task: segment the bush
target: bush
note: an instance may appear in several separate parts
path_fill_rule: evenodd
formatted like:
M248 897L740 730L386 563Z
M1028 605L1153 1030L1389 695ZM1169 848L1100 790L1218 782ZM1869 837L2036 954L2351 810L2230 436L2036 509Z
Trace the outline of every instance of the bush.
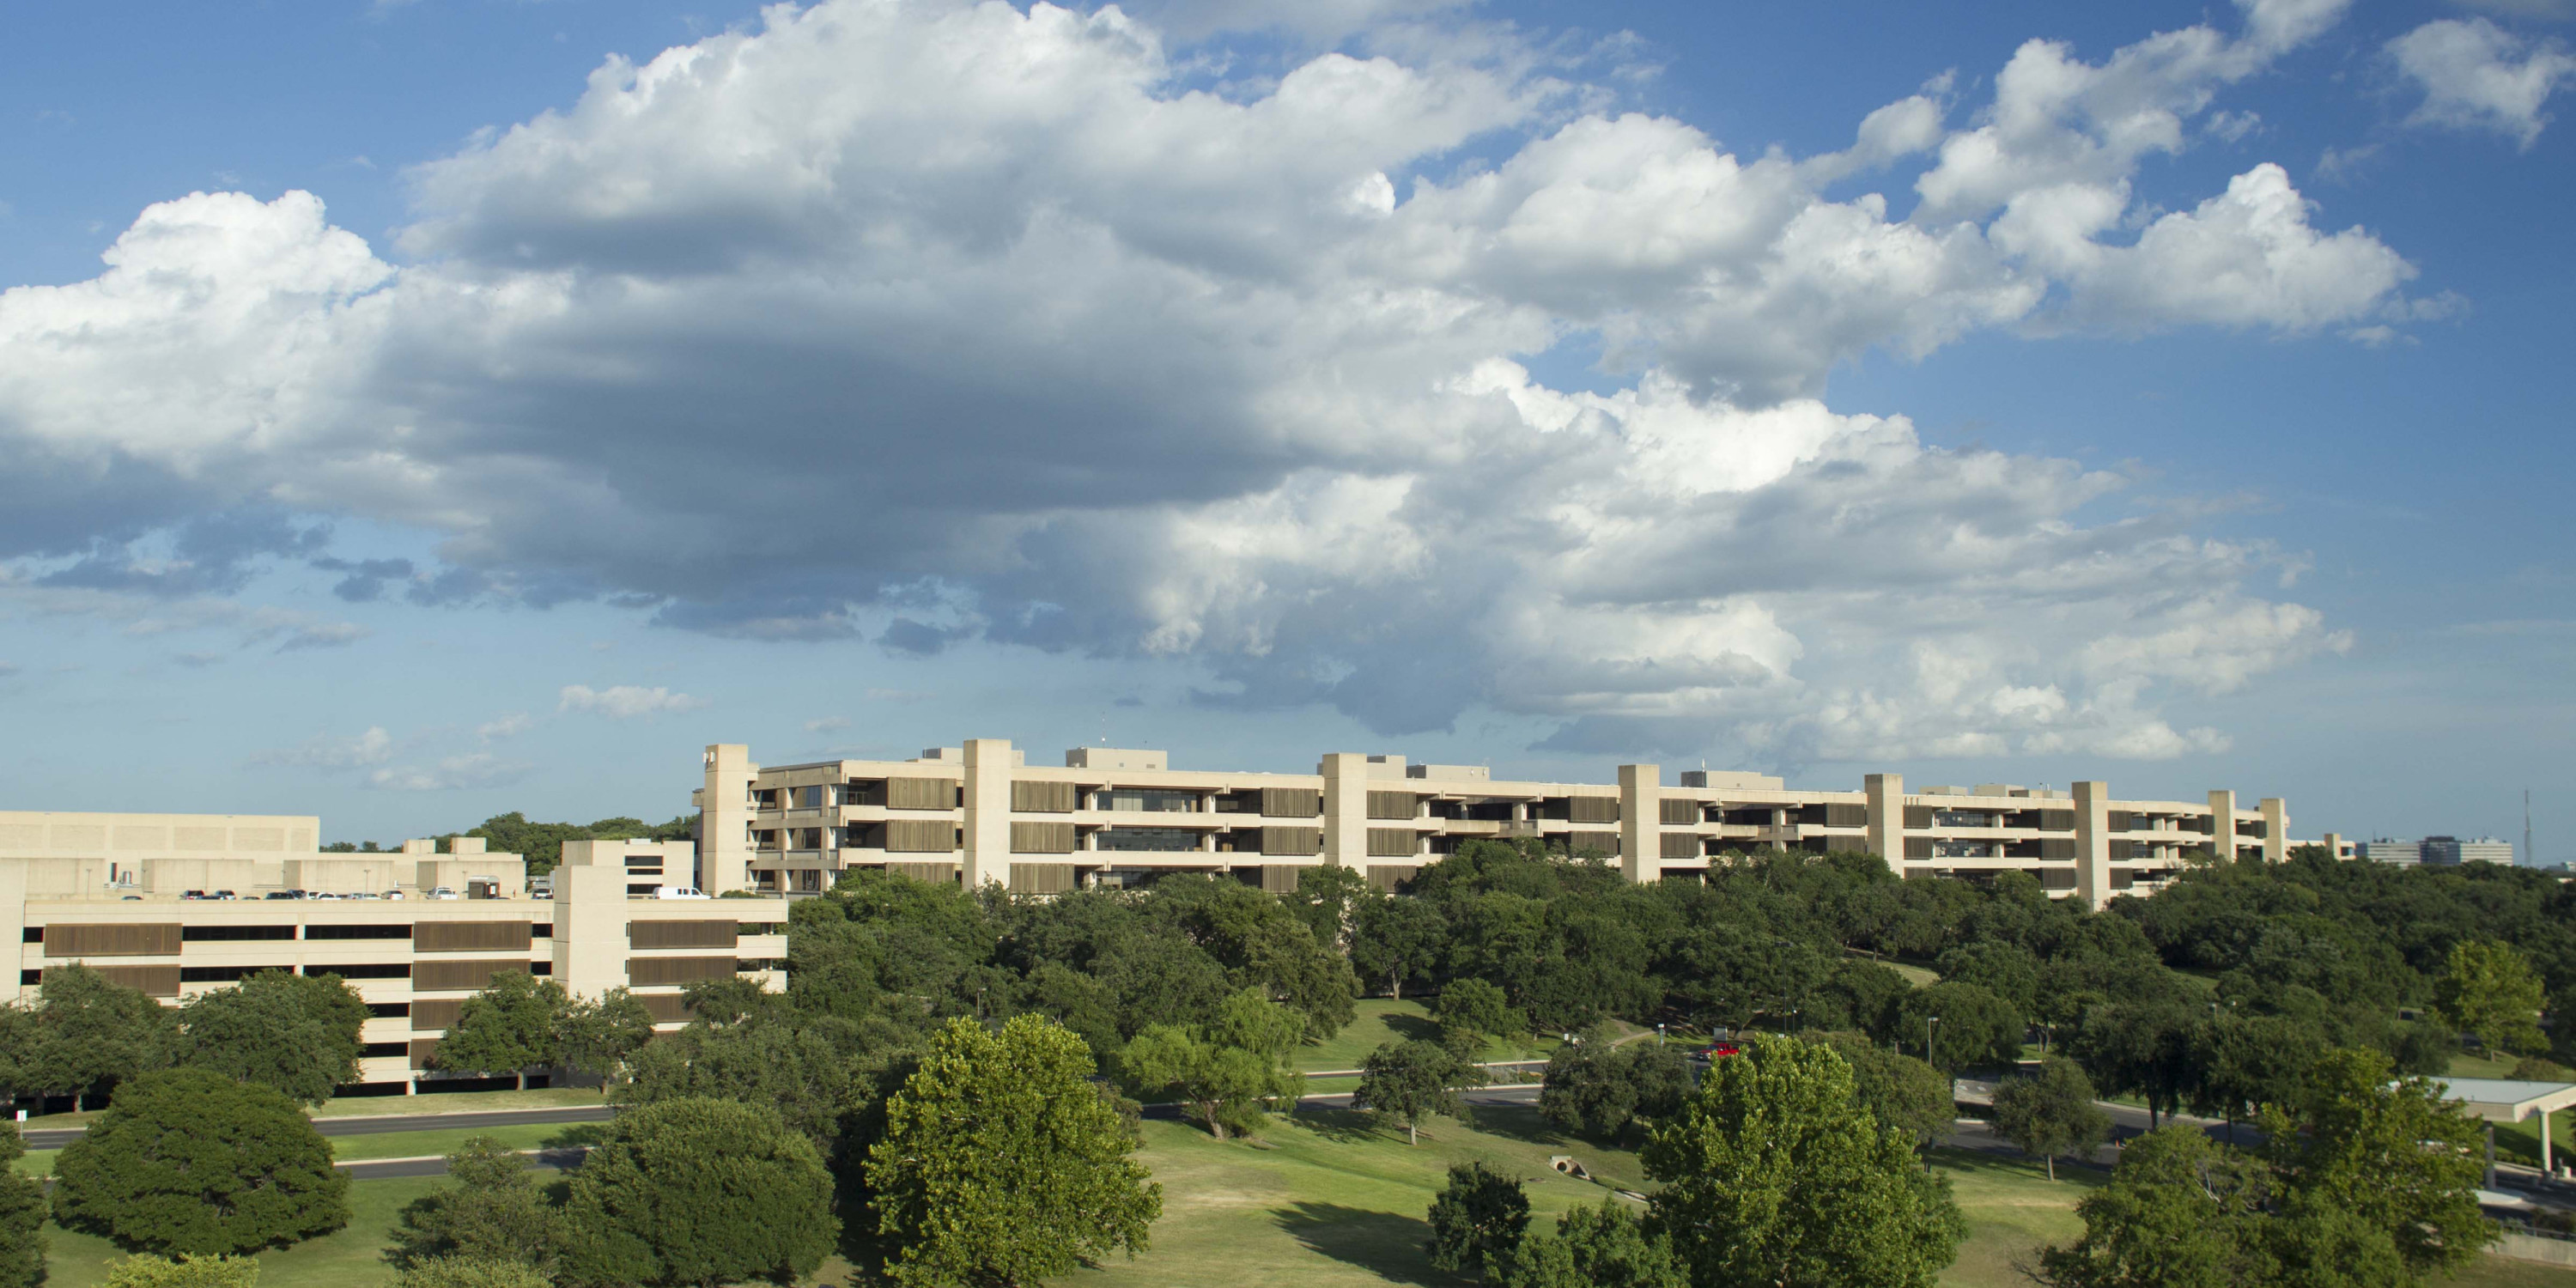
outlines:
M624 1111L572 1179L565 1215L571 1234L561 1276L570 1283L608 1285L709 1283L803 1276L818 1267L832 1246L837 1228L830 1214L831 1180L814 1145L785 1126L773 1110L714 1099L677 1099Z
M14 1166L24 1153L23 1141L16 1124L0 1124L0 1288L26 1288L43 1280L46 1244L40 1231L46 1218L46 1201L42 1183L19 1173Z
M395 1279L396 1288L552 1288L552 1280L522 1260L473 1257L438 1257L421 1261L400 1271Z
M174 1260L148 1254L139 1254L108 1263L100 1288L253 1288L259 1277L260 1266L256 1258L221 1255L201 1257L182 1256Z
M402 1258L413 1265L425 1265L434 1260L472 1263L511 1262L542 1270L553 1265L564 1243L563 1219L528 1175L528 1160L491 1137L472 1137L448 1157L450 1185L422 1196L407 1207L394 1237Z
M202 1070L180 1069L142 1075L119 1086L109 1109L57 1161L53 1212L60 1223L151 1252L199 1254L240 1253L284 1245L341 1228L347 1221L347 1178L333 1169L331 1148L285 1095L267 1086L232 1082Z

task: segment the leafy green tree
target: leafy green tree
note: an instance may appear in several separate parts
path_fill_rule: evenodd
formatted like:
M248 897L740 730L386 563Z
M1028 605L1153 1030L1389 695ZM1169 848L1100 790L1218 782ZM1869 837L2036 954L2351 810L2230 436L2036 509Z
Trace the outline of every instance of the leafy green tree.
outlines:
M97 970L75 963L45 968L31 1023L10 1026L21 1042L17 1056L9 1062L15 1069L14 1093L103 1093L128 1078L170 1066L178 1047L178 1014L138 990L113 983Z
M934 1036L920 1067L887 1104L885 1136L869 1150L865 1171L891 1278L903 1285L1030 1284L1122 1248L1131 1255L1147 1248L1150 1224L1162 1213L1162 1190L1131 1156L1139 1142L1089 1080L1095 1067L1081 1039L1038 1016L1020 1016L995 1033L959 1019Z
M1525 1238L1505 1262L1496 1281L1504 1288L1690 1288L1689 1279L1666 1238L1649 1237L1635 1213L1614 1199L1606 1199L1597 1207L1576 1207L1560 1218L1555 1236L1536 1235Z
M1297 889L1289 904L1309 929L1313 942L1339 950L1346 945L1355 909L1378 896L1357 869L1337 864L1306 865L1298 871Z
M2088 1158L2110 1133L2110 1119L2096 1102L2095 1091L2079 1067L2062 1057L2049 1057L2036 1076L2007 1079L1993 1093L1994 1128L2024 1152L2042 1158L2053 1182L2055 1157L2065 1152Z
M2198 1021L2187 1009L2171 1004L2099 1005L2087 1012L2068 1050L2104 1094L2136 1094L2146 1102L2152 1126L2164 1115L2176 1114L2201 1075L2194 1050Z
M1443 1044L1416 1039L1380 1045L1365 1061L1352 1103L1356 1107L1371 1109L1405 1127L1409 1145L1418 1144L1418 1128L1422 1120L1434 1113L1464 1120L1468 1111L1454 1088L1462 1084L1467 1070Z
M844 1130L845 1120L861 1103L867 1084L858 1059L826 1033L825 1025L764 1012L758 1017L720 1024L709 1022L704 1014L683 1029L646 1045L630 1059L630 1081L614 1088L610 1098L621 1105L644 1106L671 1100L714 1098L767 1107L828 1155Z
M2492 1225L2481 1212L2474 1194L2483 1169L2471 1149L2480 1137L2479 1125L2423 1078L2392 1079L2388 1059L2376 1052L2337 1048L2321 1057L2303 1081L2297 1101L2265 1109L2261 1154L2276 1174L2286 1213L2329 1224L2335 1212L2349 1213L2366 1228L2385 1232L2406 1270L2417 1277L2457 1270L2475 1259L2492 1235Z
M1652 1199L1649 1232L1667 1235L1699 1288L1787 1284L1860 1284L1928 1288L1953 1258L1965 1227L1944 1179L1928 1171L1905 1132L1853 1111L1854 1085L1848 1064L1830 1048L1784 1038L1756 1037L1742 1053L1716 1062L1674 1119L1651 1130L1640 1156L1648 1176L1664 1186Z
M1356 971L1374 986L1382 986L1390 997L1401 1000L1406 984L1430 980L1442 957L1449 937L1449 925L1438 908L1416 897L1399 896L1363 901L1354 910L1349 960Z
M515 1074L524 1089L526 1070L554 1064L559 1054L561 1027L570 1002L563 987L551 980L539 980L521 970L496 974L485 989L465 1001L431 1057L439 1069L488 1074Z
M401 1268L396 1275L395 1288L554 1288L553 1280L522 1261L445 1256L430 1258Z
M2464 940L2454 945L2435 984L2434 1000L2437 1011L2455 1030L2476 1034L2482 1044L2492 1050L2523 1055L2544 1052L2549 1045L2537 1022L2545 1000L2544 986L2524 955L2505 944L2491 940Z
M718 1284L753 1278L792 1279L816 1270L833 1246L832 1180L814 1146L765 1108L712 1099L680 1099L621 1112L572 1178L563 1217L569 1233L559 1277L581 1285Z
M2188 1098L2195 1112L2218 1116L2230 1125L2252 1118L2262 1104L2284 1102L2296 1098L2299 1084L2326 1047L2325 1036L2314 1024L2282 1015L2241 1016L2222 1011L2194 1026L2191 1047L2194 1070Z
M1894 1040L1900 1047L1921 1050L1929 1032L1932 1055L1929 1062L1949 1074L1976 1067L2010 1066L2018 1060L2026 1026L2023 1016L2010 1003L1982 985L1945 980L1905 995L1892 1010L1892 1026L1879 1037Z
M1672 1048L1646 1043L1617 1045L1606 1028L1588 1031L1580 1041L1553 1052L1542 1080L1539 1105L1542 1116L1560 1129L1606 1142L1616 1141L1648 1120L1670 1117L1690 1091L1690 1078L1683 1057Z
M336 975L305 976L283 969L259 971L232 988L209 990L189 1000L180 1010L182 1060L188 1065L234 1079L270 1086L302 1104L319 1104L329 1099L337 1087L358 1081L364 1045L360 1030L370 1014L367 1003Z
M597 999L581 998L570 1000L557 1021L556 1061L572 1070L608 1081L618 1080L631 1060L654 1036L654 1020L642 1001L625 988L611 988Z
M2110 1182L2076 1204L2086 1232L2072 1245L2044 1249L2034 1277L2050 1288L2214 1288L2274 1281L2263 1226L2267 1178L2254 1160L2218 1145L2197 1127L2171 1123L2127 1142Z
M143 1075L119 1085L109 1109L56 1159L53 1211L60 1224L151 1251L194 1254L237 1253L284 1245L341 1228L348 1221L347 1178L333 1169L331 1147L284 1094L262 1085L234 1082L204 1070L178 1069Z
M17 1171L16 1162L25 1155L23 1140L15 1123L0 1123L0 1288L30 1288L44 1279L47 1245L41 1231L47 1215L47 1201L42 1183Z
M1946 1138L1952 1130L1958 1114L1952 1080L1921 1060L1881 1048L1858 1033L1831 1033L1815 1039L1834 1049L1851 1066L1858 1103L1885 1125L1904 1130L1919 1148Z
M1453 1050L1463 1047L1471 1051L1480 1049L1485 1039L1507 1037L1527 1031L1527 1018L1511 1005L1503 989L1483 980L1470 977L1454 980L1446 985L1434 1004L1433 1013L1446 1038L1452 1030L1476 1037L1472 1044L1462 1039L1451 1044Z
M225 1255L162 1257L145 1252L109 1262L100 1288L254 1288L259 1278L260 1264L254 1257Z
M1264 1121L1266 1104L1293 1103L1303 1087L1303 1076L1288 1067L1288 1056L1304 1036L1305 1024L1300 1014L1267 1000L1258 990L1246 989L1227 999L1215 1024L1203 1031L1196 1026L1156 1025L1139 1034L1125 1049L1121 1064L1131 1085L1141 1092L1172 1094L1189 1106L1219 1140L1230 1130L1253 1131Z
M1521 1246L1529 1220L1529 1204L1520 1180L1503 1175L1480 1161L1449 1166L1448 1182L1427 1213L1432 1236L1427 1249L1432 1263L1443 1270L1481 1276L1488 1268L1499 1268Z
M493 1137L471 1137L447 1157L449 1184L422 1196L406 1207L393 1238L402 1260L413 1267L442 1259L474 1264L510 1262L542 1271L553 1267L566 1240L563 1218L534 1182L527 1159Z

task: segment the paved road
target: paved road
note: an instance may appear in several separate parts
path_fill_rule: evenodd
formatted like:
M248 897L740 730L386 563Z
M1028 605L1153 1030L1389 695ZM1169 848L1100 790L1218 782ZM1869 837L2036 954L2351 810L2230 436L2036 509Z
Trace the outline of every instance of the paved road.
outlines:
M507 1126L606 1121L615 1115L613 1107L601 1105L427 1114L361 1116L314 1119L315 1128L325 1137L367 1135L394 1132L491 1128ZM24 1133L26 1147L32 1150L55 1149L67 1146L85 1133L86 1127L29 1130Z
M433 1177L444 1175L448 1169L445 1157L427 1157L363 1161L338 1164L337 1169L353 1179L368 1180ZM577 1168L588 1153L586 1146L522 1151L537 1167L561 1170Z

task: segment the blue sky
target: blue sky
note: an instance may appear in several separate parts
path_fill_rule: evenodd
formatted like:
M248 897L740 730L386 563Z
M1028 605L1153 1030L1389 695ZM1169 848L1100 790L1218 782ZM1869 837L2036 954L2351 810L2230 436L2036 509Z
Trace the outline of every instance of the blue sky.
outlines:
M681 812L699 744L743 740L769 763L1005 735L1043 756L1102 738L1215 768L1305 769L1322 750L1363 749L1595 779L1625 759L1765 769L1820 787L1892 767L1919 783L2108 778L2119 795L2286 794L2297 832L2520 834L2520 789L2533 787L2541 859L2576 858L2576 566L2560 504L2571 479L2567 238L2571 9L2560 3L1810 6L1168 2L1119 13L913 5L738 6L419 0L399 5L55 7L16 16L1 58L0 306L0 712L10 807L320 812L333 837L394 839L518 808L546 818Z

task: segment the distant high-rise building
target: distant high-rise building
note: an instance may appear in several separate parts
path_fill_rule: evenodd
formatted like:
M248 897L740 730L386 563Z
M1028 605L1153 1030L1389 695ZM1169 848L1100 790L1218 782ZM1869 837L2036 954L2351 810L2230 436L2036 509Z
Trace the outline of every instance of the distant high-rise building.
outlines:
M2510 866L2515 862L2513 843L2490 837L2463 839L2450 836L2426 837L2421 844L2421 860L2424 864L2449 866L2469 862L2493 863Z
M2379 838L2360 843L2360 856L2368 861L2405 866L2413 866L2426 861L2425 846L2421 841Z

